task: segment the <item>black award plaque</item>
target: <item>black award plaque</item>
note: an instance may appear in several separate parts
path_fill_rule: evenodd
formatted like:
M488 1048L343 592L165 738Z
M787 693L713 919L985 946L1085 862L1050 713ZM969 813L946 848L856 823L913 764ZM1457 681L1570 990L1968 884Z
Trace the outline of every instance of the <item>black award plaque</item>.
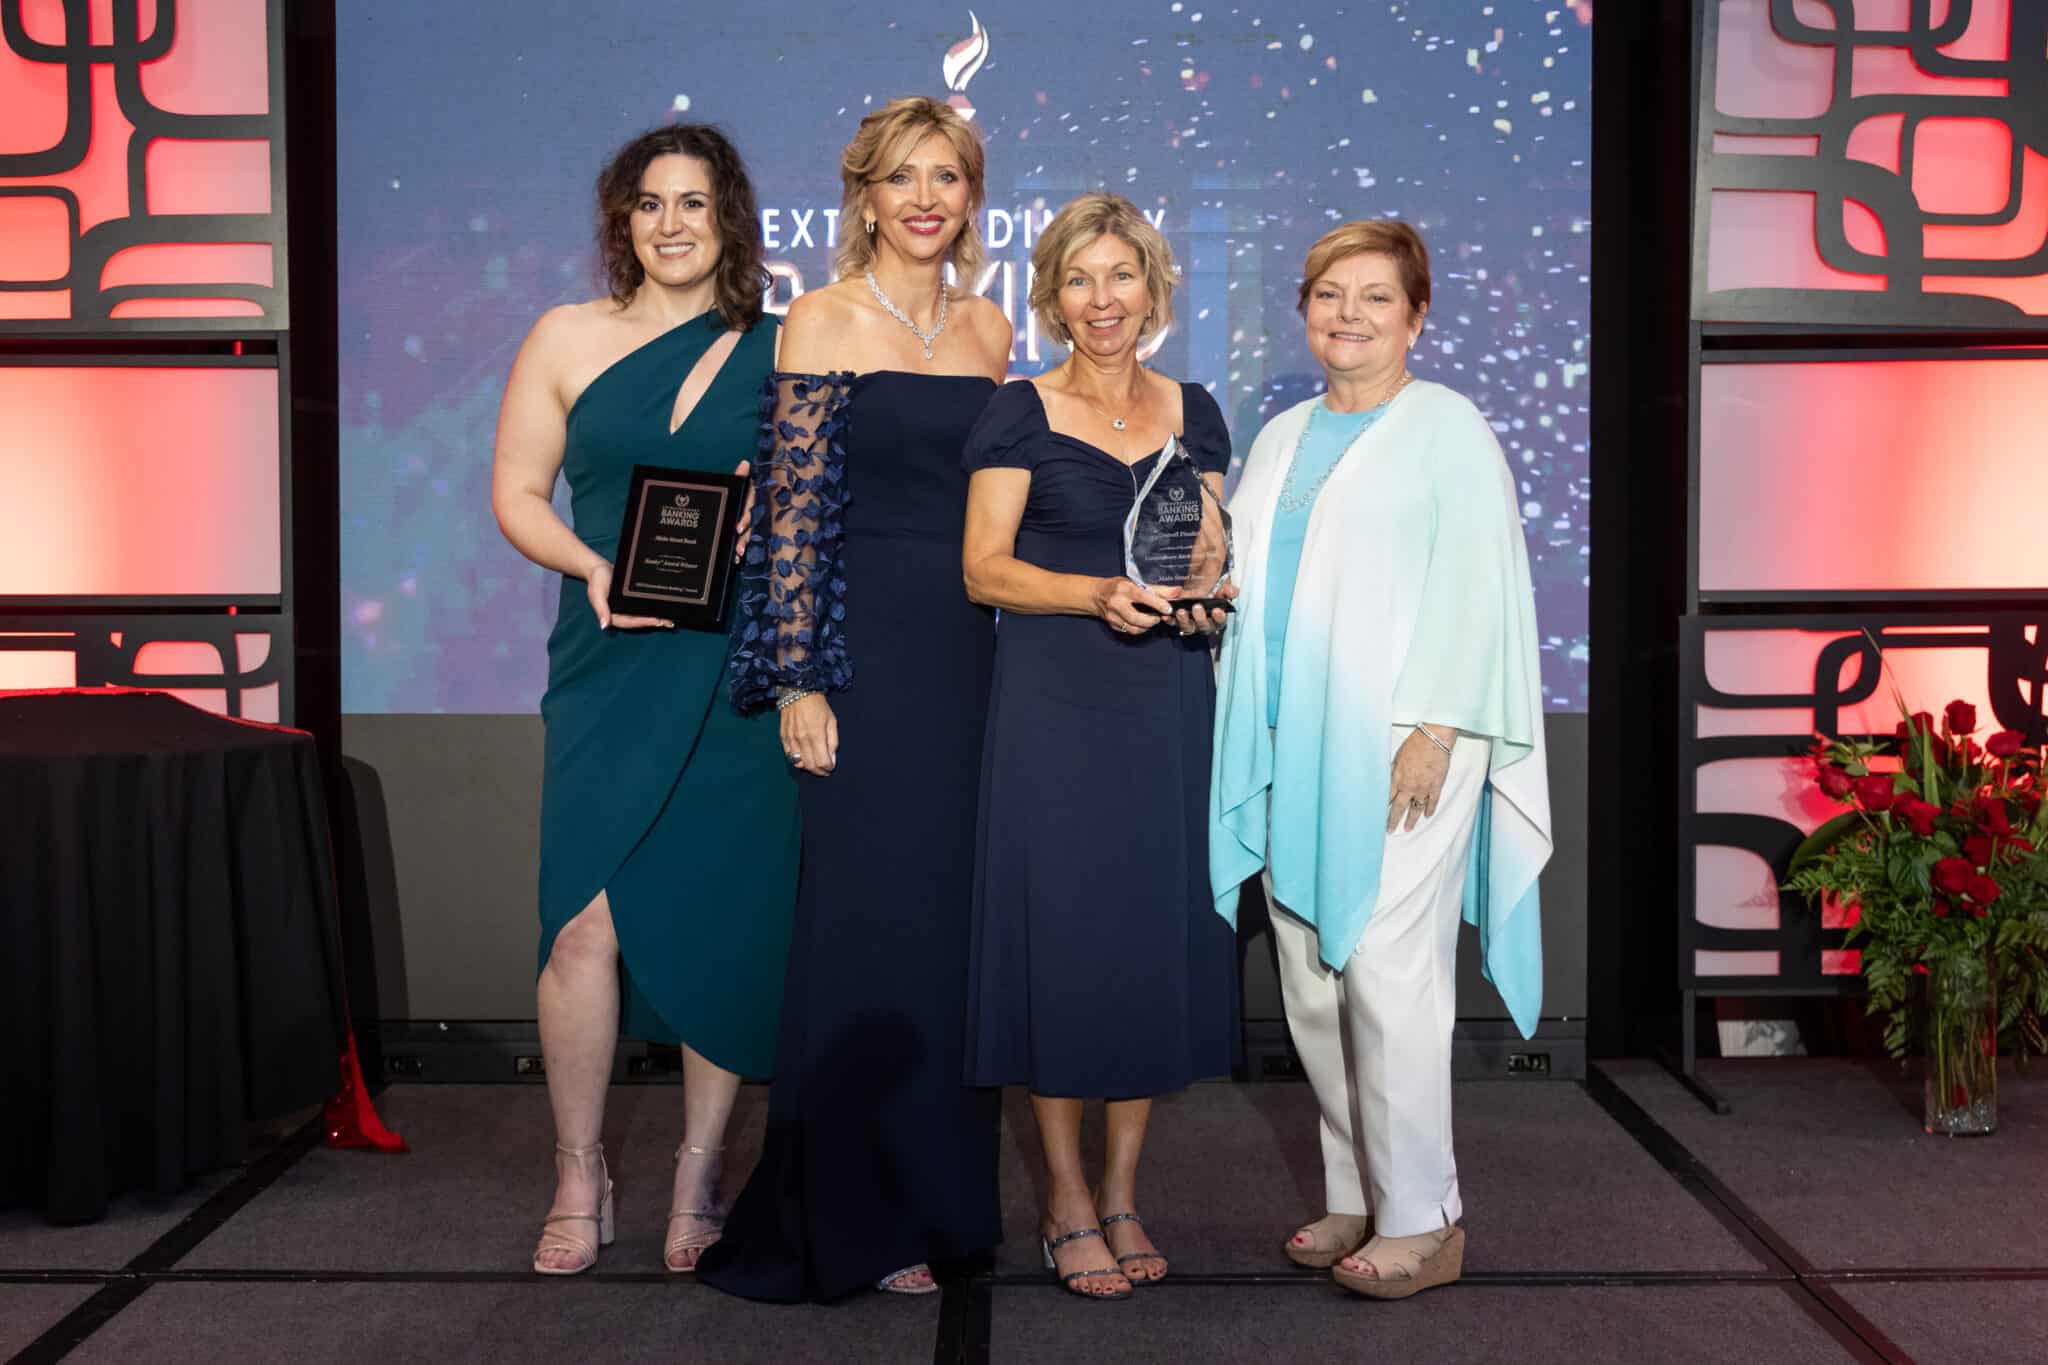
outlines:
M661 618L687 628L711 631L725 630L738 520L748 481L744 476L642 465L632 471L609 596L613 614Z

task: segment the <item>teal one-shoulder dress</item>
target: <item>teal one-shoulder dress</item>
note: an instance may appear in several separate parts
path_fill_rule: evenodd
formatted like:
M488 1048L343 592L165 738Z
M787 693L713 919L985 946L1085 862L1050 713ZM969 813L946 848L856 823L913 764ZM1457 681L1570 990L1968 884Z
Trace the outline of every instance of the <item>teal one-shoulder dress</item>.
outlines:
M600 630L579 579L563 578L557 622L549 639L541 841L539 965L544 970L558 932L602 891L606 891L621 951L622 1033L655 1042L686 1044L721 1067L756 1079L771 1076L800 851L796 784L781 749L775 713L740 716L725 702L726 634L683 629ZM680 430L669 432L676 395L695 363L726 329L715 310L676 327L615 363L585 388L568 415L564 464L575 531L595 552L613 558L632 466L642 464L728 472L755 453L762 385L773 362L776 323L767 317L743 335Z

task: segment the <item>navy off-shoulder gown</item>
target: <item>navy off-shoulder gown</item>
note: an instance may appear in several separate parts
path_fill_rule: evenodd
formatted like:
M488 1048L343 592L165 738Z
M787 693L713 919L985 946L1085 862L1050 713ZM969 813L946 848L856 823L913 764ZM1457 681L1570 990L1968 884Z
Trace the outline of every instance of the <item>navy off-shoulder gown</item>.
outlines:
M959 463L967 433L995 387L988 379L880 371L856 376L775 376L772 465L792 466L798 494L830 505L815 522L784 518L789 539L843 522L840 555L810 587L818 619L782 638L743 644L735 694L758 704L775 684L828 687L841 745L832 775L800 777L803 858L764 1152L698 1274L724 1291L766 1301L832 1300L916 1263L966 1257L1001 1240L997 1187L998 1093L965 1084L964 1035L975 803L993 648L993 614L967 601L960 567L967 476ZM777 476L766 465L758 472L756 536L775 511ZM776 553L792 571L804 548L790 543Z

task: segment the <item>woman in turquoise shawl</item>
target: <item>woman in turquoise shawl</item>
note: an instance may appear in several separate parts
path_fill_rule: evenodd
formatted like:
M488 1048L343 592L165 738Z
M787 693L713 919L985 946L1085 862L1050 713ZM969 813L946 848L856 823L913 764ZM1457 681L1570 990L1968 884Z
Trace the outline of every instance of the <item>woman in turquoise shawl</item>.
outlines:
M1490 427L1468 399L1405 369L1429 305L1428 254L1418 234L1399 221L1364 221L1335 228L1309 251L1300 293L1309 349L1325 370L1328 393L1277 416L1258 436L1231 502L1239 546L1240 619L1223 639L1211 793L1210 865L1218 911L1233 920L1241 882L1264 872L1290 1029L1320 1104L1327 1214L1293 1234L1286 1254L1367 1296L1397 1298L1458 1278L1465 1244L1451 1135L1449 1066L1460 916L1478 927L1484 967L1525 1036L1534 1030L1542 984L1536 877L1550 850L1536 624L1515 486Z

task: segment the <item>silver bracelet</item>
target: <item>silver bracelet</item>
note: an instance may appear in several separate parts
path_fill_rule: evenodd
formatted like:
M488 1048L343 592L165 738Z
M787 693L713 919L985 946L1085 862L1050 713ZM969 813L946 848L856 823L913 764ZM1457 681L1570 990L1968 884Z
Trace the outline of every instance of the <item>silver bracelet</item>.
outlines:
M784 692L777 698L776 708L779 713L800 700L815 694L813 690L803 689L791 689Z
M1418 724L1415 729L1448 756L1452 753L1452 746L1434 734L1426 725Z

